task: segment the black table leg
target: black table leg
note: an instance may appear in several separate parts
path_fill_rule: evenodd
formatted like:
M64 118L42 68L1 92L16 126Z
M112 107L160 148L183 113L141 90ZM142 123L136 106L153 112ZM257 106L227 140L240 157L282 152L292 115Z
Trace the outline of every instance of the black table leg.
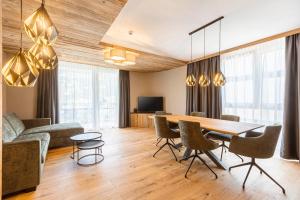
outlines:
M218 167L222 169L226 170L226 169L225 165L221 162L215 154L210 151L204 151L204 152L216 165Z
M210 159L211 160L216 164L216 166L222 169L226 170L226 169L225 165L221 162L215 154L210 151L203 151ZM183 160L188 159L192 152L192 150L188 148L186 148L186 149L183 156Z

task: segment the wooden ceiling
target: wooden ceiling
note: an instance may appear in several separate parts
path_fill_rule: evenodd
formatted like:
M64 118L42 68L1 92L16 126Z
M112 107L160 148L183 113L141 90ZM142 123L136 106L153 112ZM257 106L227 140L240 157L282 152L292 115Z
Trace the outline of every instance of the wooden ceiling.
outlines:
M186 64L186 62L166 57L138 51L140 55L137 59L137 64L133 66L121 67L104 63L102 50L104 45L110 45L102 43L100 46L99 43L128 0L91 0L87 1L77 0L46 0L46 8L54 23L59 31L59 36L54 46L60 60L69 61L105 67L121 68L126 70L147 72L150 71L160 71L182 66ZM3 20L3 50L8 53L13 53L19 48L20 38L19 30L20 26L20 0L2 0ZM25 19L35 11L41 5L41 0L23 0L23 19ZM25 49L29 49L34 44L23 31L23 45Z

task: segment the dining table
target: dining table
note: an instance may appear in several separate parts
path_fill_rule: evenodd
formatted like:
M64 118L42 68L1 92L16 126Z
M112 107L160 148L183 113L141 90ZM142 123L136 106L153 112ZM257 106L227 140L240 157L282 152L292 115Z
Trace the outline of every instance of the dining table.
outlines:
M184 121L197 122L199 123L201 128L207 131L213 131L234 136L238 136L249 131L250 131L264 127L264 125L257 124L244 122L240 122L223 120L210 118L193 116L185 115L160 115L165 117L167 117L166 118L168 122L177 123L182 120ZM226 165L211 151L203 151L212 161L218 167L225 170L226 169ZM187 159L190 155L192 153L192 149L186 148L185 153L184 151L183 159ZM154 116L158 116L156 115L152 115L148 117L151 119L154 119ZM182 144L178 144L178 146L180 145Z

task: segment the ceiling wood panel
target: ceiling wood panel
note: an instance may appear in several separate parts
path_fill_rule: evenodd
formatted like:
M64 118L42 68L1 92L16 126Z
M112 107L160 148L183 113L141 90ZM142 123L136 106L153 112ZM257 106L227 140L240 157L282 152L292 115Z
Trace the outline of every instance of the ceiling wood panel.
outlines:
M152 71L160 71L185 65L186 62L166 57L143 52L137 51L140 55L137 59L137 64L133 66L129 66L121 67L108 64L103 61L103 55L102 51L103 47L99 43L128 0L95 0L89 1L75 0L46 0L46 8L51 18L59 31L59 36L54 46L60 60L82 63L99 66L114 68L118 68L133 71L141 71L145 72ZM5 52L9 53L13 53L19 48L20 38L19 28L20 26L20 0L3 0L3 47ZM23 19L25 19L35 11L41 5L41 0L23 0ZM23 47L28 50L33 44L23 30Z
M187 64L187 62L185 61L180 60L168 57L158 55L141 51L124 47L122 46L112 44L101 42L100 41L100 46L102 50L103 50L108 47L115 47L130 51L138 54L137 58L136 59L136 65L124 67L127 68L133 68L130 70L135 71L142 71L146 72L151 71L160 71L172 69L174 68L183 66Z

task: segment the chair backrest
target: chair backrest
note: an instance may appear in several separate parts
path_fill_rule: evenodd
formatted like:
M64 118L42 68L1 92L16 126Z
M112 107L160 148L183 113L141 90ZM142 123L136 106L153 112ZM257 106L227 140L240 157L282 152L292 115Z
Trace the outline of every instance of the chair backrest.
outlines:
M259 139L261 143L260 145L263 145L263 148L262 148L258 146L257 148L258 152L260 149L261 157L268 158L273 156L275 151L276 147L278 141L282 126L280 125L275 125L271 126L267 126L264 131L264 132L261 136L255 137Z
M234 121L239 122L240 121L240 117L235 115L221 115L221 120Z
M162 116L154 116L154 124L156 132L156 134L158 137L165 138L172 138L173 134L172 136L173 132L172 134L170 127L169 129L168 123L166 117Z
M179 122L180 136L181 136L182 144L186 147L191 149L202 150L210 150L215 149L218 145L218 144L204 137L201 131L200 124L201 123L196 122L184 121L180 120Z
M191 112L191 114L189 115L193 116L202 117L206 117L206 113L204 112Z

